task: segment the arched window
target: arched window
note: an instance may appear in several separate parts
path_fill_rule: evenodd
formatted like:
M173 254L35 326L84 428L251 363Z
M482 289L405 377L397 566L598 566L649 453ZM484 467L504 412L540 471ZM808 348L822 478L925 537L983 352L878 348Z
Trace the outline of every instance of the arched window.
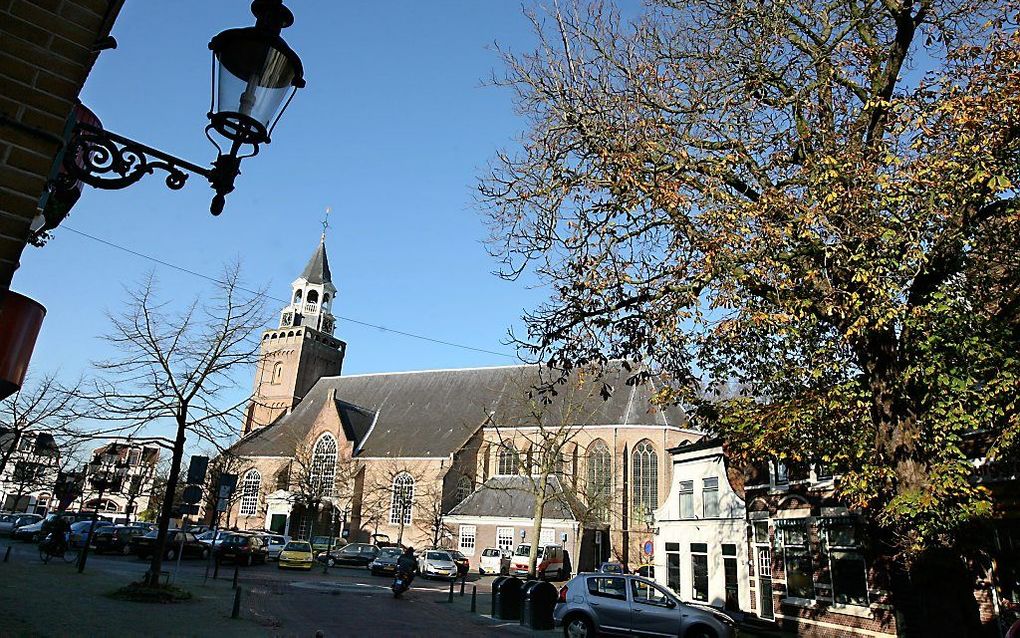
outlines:
M300 289L296 290L294 294L293 303L298 304L301 302L302 296L302 292Z
M272 378L271 383L276 384L281 383L284 365L282 362L277 362L274 366Z
M254 516L257 511L261 481L261 475L255 468L245 474L242 485L240 507L240 516Z
M308 293L306 298L308 303L313 304L318 303L318 292L315 290L310 290Z
M588 505L599 520L605 520L610 503L612 482L612 456L605 442L597 438L589 447L587 453L587 477L586 494Z
M520 469L520 456L518 451L514 448L504 443L498 450L498 475L515 475L519 473Z
M392 486L392 494L390 518L390 524L400 524L401 520L405 524L411 523L412 517L412 509L414 498L414 492L415 482L412 476L406 472L402 472L394 478Z
M639 522L643 521L648 514L658 507L657 484L658 480L657 467L657 455L653 446L649 441L645 440L639 443L633 448L632 457L632 495L631 504L632 520Z
M473 484L469 476L463 475L459 480L457 486L455 497L455 502L458 504L466 499L473 491Z
M322 305L325 306L329 303L330 299L330 297L329 293L324 293L323 296L322 301Z
M312 490L316 495L333 496L335 489L335 476L338 448L336 439L331 434L327 433L322 435L315 445L309 475Z

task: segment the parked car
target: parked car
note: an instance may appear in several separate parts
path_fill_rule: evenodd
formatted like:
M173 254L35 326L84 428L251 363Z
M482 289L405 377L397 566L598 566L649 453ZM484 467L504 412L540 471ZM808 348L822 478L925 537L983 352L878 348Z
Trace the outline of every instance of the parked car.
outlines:
M462 578L470 571L470 563L468 557L458 550L447 550L450 554L458 567L458 577Z
M204 544L214 549L229 535L233 533L233 532L226 530L211 530L197 535L196 538Z
M653 581L655 580L655 570L654 565L650 564L641 564L635 571L634 569L634 574Z
M112 527L112 522L101 520L97 520L93 523L90 519L73 523L70 527L68 545L74 549L82 549L85 545L88 539L90 528L97 530L103 527Z
M314 557L311 544L307 541L296 541L292 540L284 547L279 556L278 565L278 569L293 568L297 568L311 570L314 564Z
M158 527L156 524L147 522L137 521L125 523L126 526L135 527L144 530L144 532L155 531Z
M329 566L340 565L365 567L369 565L379 554L380 549L374 545L366 543L351 543L339 549L327 553L325 552L317 555L317 560L324 562Z
M333 552L337 550L341 549L347 545L346 540L334 536L332 548L329 547L330 540L329 536L322 535L320 536L314 536L310 542L313 549L317 556L321 553L329 550Z
M0 515L0 533L7 534L12 534L15 529L21 526L34 524L43 520L43 516L38 514L20 513L6 513Z
M599 566L596 571L600 573L613 574L624 574L625 572L622 564L617 562L602 562Z
M510 557L510 553L504 550L489 547L483 550L481 554L478 571L481 575L490 574L505 575L509 573Z
M16 528L11 531L11 536L12 540L19 540L26 541L41 540L42 529L44 521L39 521L39 522L23 525Z
M677 636L684 638L735 638L735 623L729 616L713 608L683 603L664 588L639 576L601 573L583 573L573 578L560 588L558 601L554 611L554 621L558 627L563 627L565 636L590 636L607 633Z
M438 578L456 579L459 573L459 568L452 555L446 550L425 550L419 558L419 572L423 577L427 579L435 577Z
M276 560L285 546L291 541L290 537L285 535L271 534L262 534L261 536L266 545L269 559Z
M189 557L207 559L210 552L209 547L198 541L194 534L177 529L172 529L167 531L167 541L165 547L164 559L173 560L180 554L183 559ZM143 558L151 557L159 530L155 530L130 539L131 553Z
M549 578L555 580L561 580L569 574L564 562L564 552L562 546L553 544L538 547L537 558L535 568L539 579ZM531 544L521 543L517 548L511 560L510 575L527 575L529 571L529 557L531 548Z
M266 545L261 536L252 534L232 533L224 537L216 549L217 558L222 561L228 560L250 566L256 563L265 564L268 558L268 553Z
M70 525L83 520L91 520L94 514L91 512L55 512L47 515L43 520L36 523L21 526L12 533L12 538L25 541L37 541L42 540L49 529L57 518L64 518ZM104 521L103 517L99 517Z
M367 565L373 575L390 575L395 574L397 561L404 551L402 548L392 546L388 547L380 548L379 552L375 559Z
M184 529L187 531L193 533L197 535L202 534L211 530L211 528L209 525L201 524L190 524Z
M141 527L126 525L117 525L115 526L105 526L97 529L94 535L93 542L97 553L109 552L127 555L131 554L131 539L149 532Z

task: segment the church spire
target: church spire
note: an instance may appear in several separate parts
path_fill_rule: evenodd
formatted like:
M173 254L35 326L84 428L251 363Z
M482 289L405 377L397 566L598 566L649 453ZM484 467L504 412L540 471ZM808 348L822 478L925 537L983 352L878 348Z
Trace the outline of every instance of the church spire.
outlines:
M325 240L329 210L327 208L327 218L323 222L323 232L318 245L300 275L292 284L291 302L281 312L280 328L288 327L305 326L332 335L336 323L331 311L337 290L332 281L325 244Z

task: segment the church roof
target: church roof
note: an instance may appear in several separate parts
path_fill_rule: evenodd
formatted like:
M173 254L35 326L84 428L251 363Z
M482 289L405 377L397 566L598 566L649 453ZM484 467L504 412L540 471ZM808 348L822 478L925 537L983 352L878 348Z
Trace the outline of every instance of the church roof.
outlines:
M309 261L299 277L313 284L321 284L331 282L331 275L323 237Z
M534 514L535 498L535 491L538 486L536 478L520 476L499 476L491 478L451 510L449 516L462 516L466 517L483 516L506 518L532 518ZM558 495L546 502L543 508L543 518L573 520L575 517L566 501L565 493L556 476L550 476L548 488L552 494Z
M332 402L359 456L376 458L447 457L461 448L483 424L517 427L536 426L541 421L577 425L637 425L682 427L687 423L683 412L675 408L658 409L650 404L657 385L652 381L627 386L627 379L633 374L614 362L603 376L577 384L577 372L572 375L576 382L560 385L555 396L547 396L548 405L539 398L525 399L528 390L551 379L551 373L543 367L531 365L324 377L318 381L294 410L271 425L254 432L236 445L233 453L240 455L292 456L295 443L305 436L322 407ZM604 381L612 390L607 400L600 395Z

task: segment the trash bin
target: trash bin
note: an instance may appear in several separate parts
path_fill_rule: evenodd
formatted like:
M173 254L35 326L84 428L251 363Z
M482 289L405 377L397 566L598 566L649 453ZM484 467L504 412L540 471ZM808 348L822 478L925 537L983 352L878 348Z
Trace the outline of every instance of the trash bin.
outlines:
M520 619L522 581L515 577L506 577L503 581L493 585L494 599L495 600L493 617L506 620L516 620Z
M535 630L554 629L553 613L558 597L557 587L546 581L529 581L521 591L522 604L520 624Z
M494 619L496 616L496 606L497 592L500 586L500 584L508 578L507 576L498 576L491 582L491 605L490 614Z

